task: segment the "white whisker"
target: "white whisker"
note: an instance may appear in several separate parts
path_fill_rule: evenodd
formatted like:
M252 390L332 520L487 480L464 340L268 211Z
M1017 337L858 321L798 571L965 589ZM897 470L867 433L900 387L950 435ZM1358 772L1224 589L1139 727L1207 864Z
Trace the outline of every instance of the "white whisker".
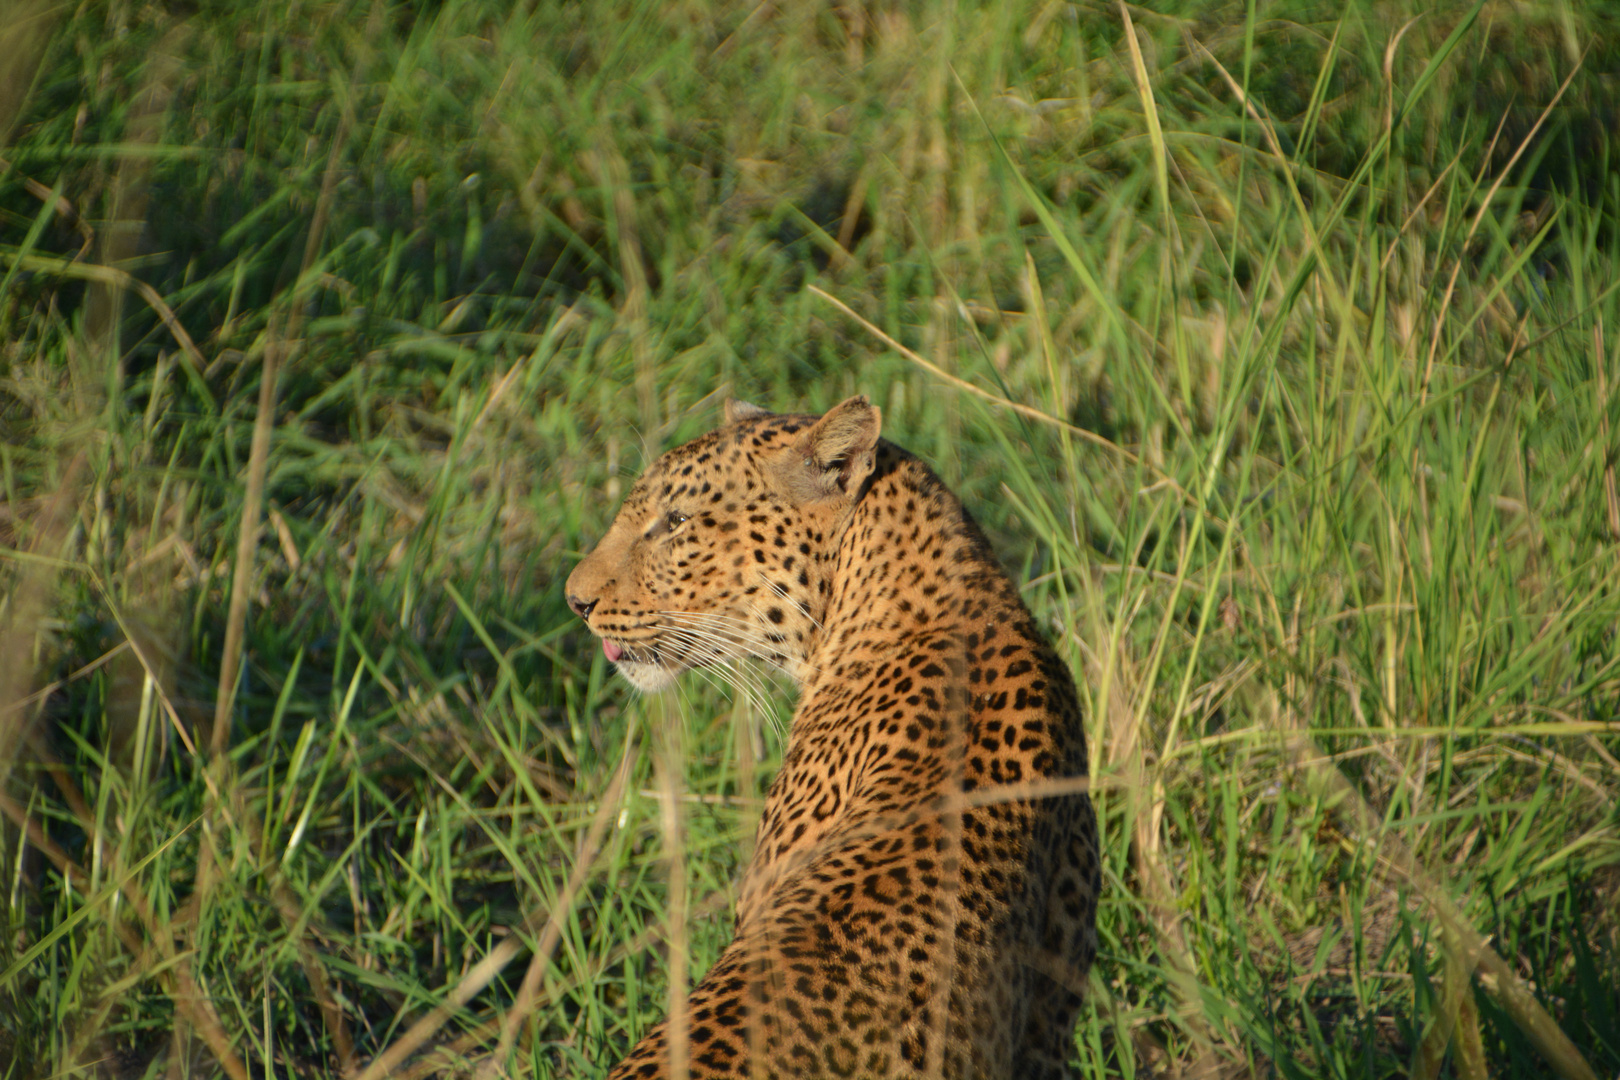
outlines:
M724 647L735 643L698 628L672 626L665 629L664 651L681 665L702 672L704 668L721 673L726 682L744 695L780 729L779 721L769 703L769 694L758 675L740 662L749 658L736 656Z
M742 619L700 612L664 611L659 613L661 621L666 620L682 621L691 624L701 624L713 631L724 629L740 638L757 642L765 640L762 634L762 628Z
M763 618L758 624L733 616L704 612L674 611L660 611L659 616L695 623L701 623L712 629L724 629L751 643L763 646L771 644L763 625Z
M761 712L780 732L780 724L763 687L725 659L710 659L706 664L690 664L690 670L728 697L733 696L725 693L726 687L746 699L752 707ZM691 657L682 657L683 662Z
M757 658L776 661L788 660L785 640L774 641L769 638L768 621L756 607L758 625L734 616L703 612L662 611L657 614L672 620L683 620L690 629L715 634L721 631L734 635L738 645L749 646ZM807 671L818 672L819 666L800 658L799 665Z
M761 714L779 734L785 734L785 728L771 703L769 691L758 671L741 663L725 663L720 666L734 682L748 693L750 699Z

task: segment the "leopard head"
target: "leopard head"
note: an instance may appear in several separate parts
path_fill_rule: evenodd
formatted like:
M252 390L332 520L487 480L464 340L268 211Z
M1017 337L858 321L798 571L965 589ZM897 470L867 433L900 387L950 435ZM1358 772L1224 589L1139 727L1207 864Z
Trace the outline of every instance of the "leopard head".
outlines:
M820 417L773 414L743 402L727 402L724 426L661 456L635 484L601 542L575 567L566 584L567 603L602 641L603 653L638 690L651 693L669 688L684 669L759 657L795 673L814 645L826 607L840 542L876 460L882 413L863 396L855 396Z

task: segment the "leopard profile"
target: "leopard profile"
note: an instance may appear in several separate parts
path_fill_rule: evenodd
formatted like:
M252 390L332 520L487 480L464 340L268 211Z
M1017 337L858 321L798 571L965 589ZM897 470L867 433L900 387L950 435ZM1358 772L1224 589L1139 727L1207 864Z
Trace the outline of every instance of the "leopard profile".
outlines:
M768 790L753 858L741 879L733 941L689 995L685 1040L672 1040L667 1020L651 1030L610 1075L613 1079L846 1077L1041 1080L1068 1076L1083 985L1096 950L1095 914L1100 883L1097 823L1085 790L1088 761L1079 697L1067 667L1045 638L967 510L922 460L880 438L881 410L857 395L821 416L779 415L730 401L724 426L661 456L635 484L607 533L566 582L567 602L601 640L605 656L641 691L665 690L687 668L754 656L787 670L801 690L781 768ZM672 1045L684 1041L683 1063L671 1062Z

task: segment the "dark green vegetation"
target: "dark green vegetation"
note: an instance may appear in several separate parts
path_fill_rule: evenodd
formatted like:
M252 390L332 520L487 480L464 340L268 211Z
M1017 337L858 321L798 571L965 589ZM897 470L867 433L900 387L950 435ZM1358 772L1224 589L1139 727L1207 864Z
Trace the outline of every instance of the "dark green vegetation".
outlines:
M1076 1051L1089 1076L1614 1076L1620 1069L1620 555L1620 175L1606 131L1620 104L1620 30L1598 4L1166 4L1160 13L1090 4L574 3L203 3L0 8L0 780L0 1076L335 1076L382 1056L409 1076L487 1065L515 1076L596 1076L667 1007L671 970L700 971L727 938L729 897L790 701L763 673L727 694L694 677L667 702L631 699L562 604L561 581L648 456L714 424L725 390L780 409L818 410L860 389L883 406L888 435L932 461L984 522L1086 686L1107 852L1102 954ZM259 406L266 369L277 371L274 415Z

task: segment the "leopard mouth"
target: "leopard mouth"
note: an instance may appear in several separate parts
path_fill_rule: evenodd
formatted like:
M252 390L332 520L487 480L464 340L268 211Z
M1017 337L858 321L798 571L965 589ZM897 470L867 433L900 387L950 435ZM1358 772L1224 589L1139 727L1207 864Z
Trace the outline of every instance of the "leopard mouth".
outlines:
M601 641L602 652L608 661L615 664L635 663L668 665L655 646L647 642L627 643L623 641L603 637Z

